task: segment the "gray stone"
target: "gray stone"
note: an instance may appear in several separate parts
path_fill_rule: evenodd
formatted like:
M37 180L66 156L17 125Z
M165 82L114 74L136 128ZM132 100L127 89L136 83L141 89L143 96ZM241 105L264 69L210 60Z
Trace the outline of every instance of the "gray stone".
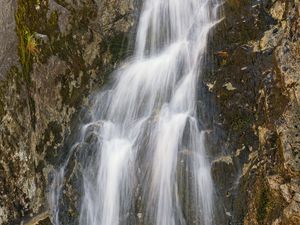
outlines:
M18 57L17 53L18 41L17 36L15 32L15 25L16 27L14 13L16 8L16 4L15 0L0 0L0 79L4 77L12 65L16 65L18 62L17 63Z

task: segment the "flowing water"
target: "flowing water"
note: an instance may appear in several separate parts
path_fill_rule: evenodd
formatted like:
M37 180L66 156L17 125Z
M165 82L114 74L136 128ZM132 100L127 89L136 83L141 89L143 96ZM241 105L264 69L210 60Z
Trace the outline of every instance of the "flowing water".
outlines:
M211 0L144 0L137 31L135 51L134 56L115 72L115 79L113 84L110 88L103 90L95 97L91 112L91 121L83 125L77 144L88 143L90 151L84 159L82 170L83 180L83 189L79 222L83 225L132 225L137 224L160 225L178 225L193 224L210 225L214 224L213 186L210 170L210 164L205 147L205 131L201 130L197 113L197 85L206 49L208 33L217 21L217 4ZM54 209L54 223L60 224L57 205L61 190L56 187L51 196L51 202ZM65 166L58 173L54 184L58 185L63 178Z

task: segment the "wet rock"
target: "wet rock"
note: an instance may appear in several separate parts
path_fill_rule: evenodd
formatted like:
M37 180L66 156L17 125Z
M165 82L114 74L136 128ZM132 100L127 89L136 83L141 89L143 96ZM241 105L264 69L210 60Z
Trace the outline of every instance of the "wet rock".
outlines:
M35 38L39 39L46 43L49 41L49 37L46 35L37 33L33 36L35 36Z
M1 3L0 14L0 41L1 45L0 46L0 79L1 79L5 76L12 65L16 65L18 64L17 60L18 60L17 50L18 46L17 41L17 36L15 32L15 22L14 15L16 7L16 4L14 0L10 0L8 1L2 1Z
M208 96L214 100L215 105L212 111L215 124L218 124L218 129L213 129L213 134L220 148L235 155L241 175L237 187L231 186L233 198L232 202L224 201L226 211L232 215L231 224L298 224L296 213L300 212L294 200L298 198L291 189L296 183L299 187L299 134L299 70L299 29L299 1L262 1L258 4L254 1L227 1L224 5L224 19L216 28L209 46L210 58L211 62L207 64L207 71L203 77L206 84L214 84ZM220 51L228 53L226 60L214 53ZM236 89L231 91L223 86L230 83ZM223 187L222 181L218 186Z
M49 10L47 13L47 17L49 18L51 14L52 13L54 12L58 14L58 24L60 32L65 35L68 31L72 27L70 23L71 17L70 19L71 13L66 8L59 4L54 0L49 0L48 4L49 6Z
M232 158L229 156L224 156L217 159L212 162L212 173L214 181L215 182L217 187L222 194L225 195L228 190L232 187L235 180L236 171L235 168Z
M19 224L40 214L47 206L47 193L49 185L49 173L61 165L68 155L70 148L66 137L70 135L71 131L76 129L75 122L85 119L77 117L80 113L80 105L88 105L87 96L102 86L108 75L124 55L124 46L135 21L134 6L132 2L120 0L116 1L103 1L98 6L94 1L86 0L79 0L75 5L73 1L39 1L35 4L29 4L28 1L20 0L16 1L6 1L0 10L0 61L4 60L0 67L0 203L0 224ZM66 190L63 200L66 209L70 208L71 211L66 210L66 217L70 215L70 221L76 221L76 199L77 193L75 180L80 166L77 161L81 154L75 153L67 173L69 177L65 183ZM50 218L44 218L32 224L48 224ZM10 58L20 62L20 67L12 67ZM90 152L87 146L83 152ZM19 56L16 52L19 47ZM112 39L114 46L110 45ZM93 137L88 138L92 141Z

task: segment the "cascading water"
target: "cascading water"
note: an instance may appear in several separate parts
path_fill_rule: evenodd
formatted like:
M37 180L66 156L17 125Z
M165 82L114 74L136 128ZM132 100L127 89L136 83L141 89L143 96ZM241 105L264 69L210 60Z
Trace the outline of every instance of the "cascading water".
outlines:
M125 63L120 69L115 72L115 81L112 87L101 92L96 96L92 109L90 122L82 126L81 133L77 145L84 143L90 145L90 151L84 159L82 171L84 192L82 198L79 223L83 225L129 225L138 224L161 225L179 225L192 224L213 225L213 187L210 171L210 166L205 149L205 131L201 131L196 112L197 105L196 92L198 77L201 72L201 67L205 52L209 30L217 21L217 3L210 0L145 0L143 6L137 32L135 53L132 60ZM57 188L52 193L51 202L54 209L54 223L59 224L57 203L61 189ZM63 178L64 166L56 178L56 186ZM139 214L134 220L129 216L132 211ZM138 207L136 202L140 202Z

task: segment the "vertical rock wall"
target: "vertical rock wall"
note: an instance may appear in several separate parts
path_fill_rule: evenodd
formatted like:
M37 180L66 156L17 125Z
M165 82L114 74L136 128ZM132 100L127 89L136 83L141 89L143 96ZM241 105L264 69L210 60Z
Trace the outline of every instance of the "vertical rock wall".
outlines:
M58 165L62 155L68 150L64 148L65 138L70 134L71 122L79 112L80 106L88 104L87 96L103 84L107 76L124 56L130 51L127 47L130 32L134 26L135 16L134 11L135 5L134 1L116 0L105 0L101 1L85 0L72 1L64 0L19 0L13 1L1 0L0 17L0 59L1 63L0 70L0 190L0 224L19 224L24 221L30 224L49 223L46 194L49 183L48 173Z
M251 225L276 224L293 225L300 224L300 160L299 156L300 146L299 82L300 76L300 3L296 0L273 0L253 1L227 0L222 7L225 18L216 27L210 46L210 53L211 57L207 64L207 71L204 76L204 81L207 87L207 92L215 104L213 117L211 118L214 130L212 140L216 140L213 148L223 151L213 163L213 174L217 188L217 193L222 200L224 212L228 224L247 224Z
M17 54L17 36L15 32L15 24L14 15L16 7L16 3L15 0L1 0L0 3L0 44L1 42L0 49L0 79L3 78L12 65L16 62L18 57Z

